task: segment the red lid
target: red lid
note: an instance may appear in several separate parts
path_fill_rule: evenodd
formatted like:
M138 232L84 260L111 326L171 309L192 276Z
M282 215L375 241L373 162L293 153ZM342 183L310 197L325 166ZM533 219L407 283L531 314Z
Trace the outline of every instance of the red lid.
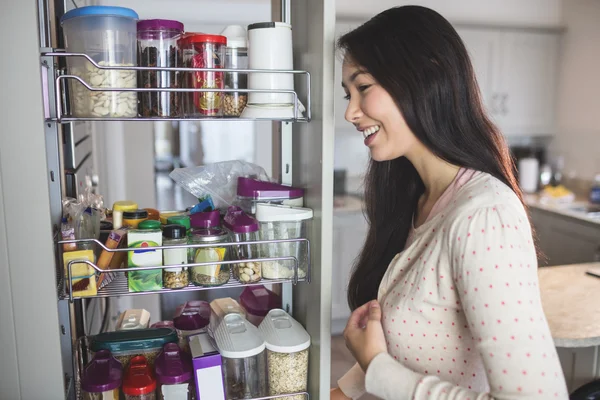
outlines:
M123 393L127 395L138 396L151 393L156 390L156 382L151 369L144 356L136 356L131 359L129 366L125 374L122 389L123 389Z
M196 35L189 36L184 39L186 43L214 43L226 45L227 43L227 38L221 35L205 34L194 34Z

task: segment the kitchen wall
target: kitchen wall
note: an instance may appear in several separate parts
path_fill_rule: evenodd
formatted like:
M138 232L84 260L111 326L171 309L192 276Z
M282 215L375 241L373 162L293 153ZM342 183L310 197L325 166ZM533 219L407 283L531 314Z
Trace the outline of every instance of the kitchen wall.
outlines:
M551 144L551 156L563 155L565 159L565 175L581 179L590 180L600 172L600 157L598 151L600 147L600 123L598 119L600 108L600 76L598 72L600 61L600 23L600 2L596 0L563 1L562 16L566 31L563 36L562 55L560 63L559 78L557 119L559 132Z

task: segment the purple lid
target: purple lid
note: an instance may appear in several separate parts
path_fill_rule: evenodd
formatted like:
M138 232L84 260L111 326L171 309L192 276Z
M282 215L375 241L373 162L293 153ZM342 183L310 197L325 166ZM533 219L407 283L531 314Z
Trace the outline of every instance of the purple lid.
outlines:
M183 23L174 20L158 19L150 19L146 20L141 20L137 22L137 31L156 30L175 30L183 32L184 28Z
M220 227L220 214L219 210L214 210L212 211L195 213L190 215L190 222L192 228L203 228Z
M209 324L210 320L210 306L207 308L185 308L181 313L173 319L174 327L179 330L189 331L203 329Z
M110 351L106 350L101 350L96 352L94 357L85 369L82 378L81 385L81 389L89 393L100 393L112 390L121 386L122 376L122 366L120 362L111 355Z
M249 314L262 317L266 316L271 309L281 308L281 298L275 293L267 289L261 285L258 286L246 287L240 295L240 303Z
M237 195L243 197L260 200L269 199L286 199L304 197L304 189L296 188L275 183L242 177L238 177Z
M255 232L259 230L259 225L258 221L254 218L245 213L240 207L234 206L230 206L223 220L223 225L229 230L235 233L246 233Z
M164 345L162 352L157 357L155 363L155 370L157 382L163 384L179 384L188 382L192 379L193 371L190 358L186 354L182 353L179 347L176 343L168 343Z

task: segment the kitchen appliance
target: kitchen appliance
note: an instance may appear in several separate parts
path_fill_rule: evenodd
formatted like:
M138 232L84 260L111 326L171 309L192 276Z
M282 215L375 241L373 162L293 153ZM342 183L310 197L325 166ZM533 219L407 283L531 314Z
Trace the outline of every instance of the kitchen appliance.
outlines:
M518 164L519 178L519 184L522 190L526 193L533 193L537 192L538 188L539 178L539 163L538 159L533 157L520 159Z

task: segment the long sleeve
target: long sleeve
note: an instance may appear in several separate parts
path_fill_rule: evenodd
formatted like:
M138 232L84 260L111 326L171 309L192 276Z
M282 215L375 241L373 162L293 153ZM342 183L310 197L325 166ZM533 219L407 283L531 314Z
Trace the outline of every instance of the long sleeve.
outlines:
M442 380L436 376L414 372L386 354L381 354L372 361L366 373L366 388L368 392L387 400L432 399L440 400L527 399L569 399L561 368L547 323L542 309L538 286L536 253L532 242L530 226L524 210L506 205L498 205L473 210L452 223L446 238L451 256L451 270L454 287L458 294L461 309L483 363L490 389L488 393L480 393Z
M347 373L338 380L338 385L341 391L348 397L352 399L358 399L366 393L365 384L365 375L358 363L356 363Z

